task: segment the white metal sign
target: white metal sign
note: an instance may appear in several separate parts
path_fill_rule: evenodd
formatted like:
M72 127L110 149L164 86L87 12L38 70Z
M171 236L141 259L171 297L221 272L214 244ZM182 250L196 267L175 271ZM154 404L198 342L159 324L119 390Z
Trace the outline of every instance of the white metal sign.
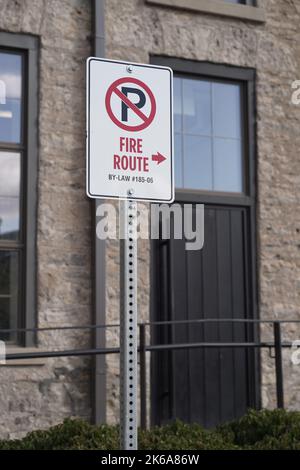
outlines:
M92 198L127 198L139 200L162 202L172 202L174 198L173 139L173 92L172 88L173 76L171 68L109 60L90 57L87 62L87 195Z

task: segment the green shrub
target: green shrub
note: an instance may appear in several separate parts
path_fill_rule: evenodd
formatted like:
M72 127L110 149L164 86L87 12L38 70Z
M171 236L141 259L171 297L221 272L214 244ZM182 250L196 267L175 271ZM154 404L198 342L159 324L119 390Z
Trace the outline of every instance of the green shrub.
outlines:
M146 450L235 450L243 449L258 450L279 450L283 449L300 450L300 412L289 412L282 410L270 411L266 410L258 411L250 410L245 416L238 420L220 426L213 430L206 430L197 424L188 425L179 421L160 427L154 427L149 430L139 430L139 449ZM117 450L119 446L119 427L106 425L94 426L82 420L74 419L66 419L63 423L44 431L35 431L28 434L23 439L17 440L0 441L0 450L58 450L62 449L71 450L90 450L94 449L101 450Z
M240 419L235 421L218 427L215 431L221 434L226 441L230 441L243 448L279 450L287 449L294 450L300 450L300 412L288 412L281 409L275 410L260 410L262 411L249 410L247 414Z
M154 427L148 431L140 431L139 436L139 449L144 450L195 450L234 449L239 448L231 442L226 442L222 435L213 431L206 430L198 424L186 424L180 421L174 421L176 422L160 427Z
M109 449L114 450L118 449L118 427L104 425L100 426L95 426L91 425L85 421L76 419L66 419L63 423L44 431L34 431L28 434L24 438L20 440L0 441L0 450L10 449L27 450L70 450L74 449L81 450L90 450L94 449L105 450Z

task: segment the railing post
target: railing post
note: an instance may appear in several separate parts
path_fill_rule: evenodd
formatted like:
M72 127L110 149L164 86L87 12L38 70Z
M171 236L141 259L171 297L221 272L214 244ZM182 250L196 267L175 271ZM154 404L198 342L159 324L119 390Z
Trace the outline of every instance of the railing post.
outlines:
M140 369L140 424L142 429L147 429L147 408L146 385L146 343L145 324L139 324L139 347Z
M283 374L282 353L281 330L281 326L280 322L273 322L274 334L275 358L276 380L277 404L277 408L284 408L284 399L283 378Z

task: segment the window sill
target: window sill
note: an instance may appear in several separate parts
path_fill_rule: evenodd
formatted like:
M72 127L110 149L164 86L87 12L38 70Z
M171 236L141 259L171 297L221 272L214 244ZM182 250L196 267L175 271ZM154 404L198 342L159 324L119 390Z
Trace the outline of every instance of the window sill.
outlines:
M45 363L45 358L33 358L29 359L19 359L7 360L5 364L0 364L0 367L23 366L43 366ZM6 354L14 354L25 353L23 354L30 353L41 352L41 350L37 348L29 348L9 346L6 349Z
M164 6L188 10L196 11L200 13L205 13L224 16L234 18L251 21L259 23L264 23L266 20L265 13L263 8L246 5L225 3L221 0L144 0L149 4Z

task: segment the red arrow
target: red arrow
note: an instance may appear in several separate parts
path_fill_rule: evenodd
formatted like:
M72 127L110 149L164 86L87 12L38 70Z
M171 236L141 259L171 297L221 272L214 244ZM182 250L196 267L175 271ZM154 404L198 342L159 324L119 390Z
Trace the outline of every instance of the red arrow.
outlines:
M165 159L166 161L166 157L165 157L159 152L157 152L157 154L152 155L152 161L156 161L158 165L159 164L162 163Z

